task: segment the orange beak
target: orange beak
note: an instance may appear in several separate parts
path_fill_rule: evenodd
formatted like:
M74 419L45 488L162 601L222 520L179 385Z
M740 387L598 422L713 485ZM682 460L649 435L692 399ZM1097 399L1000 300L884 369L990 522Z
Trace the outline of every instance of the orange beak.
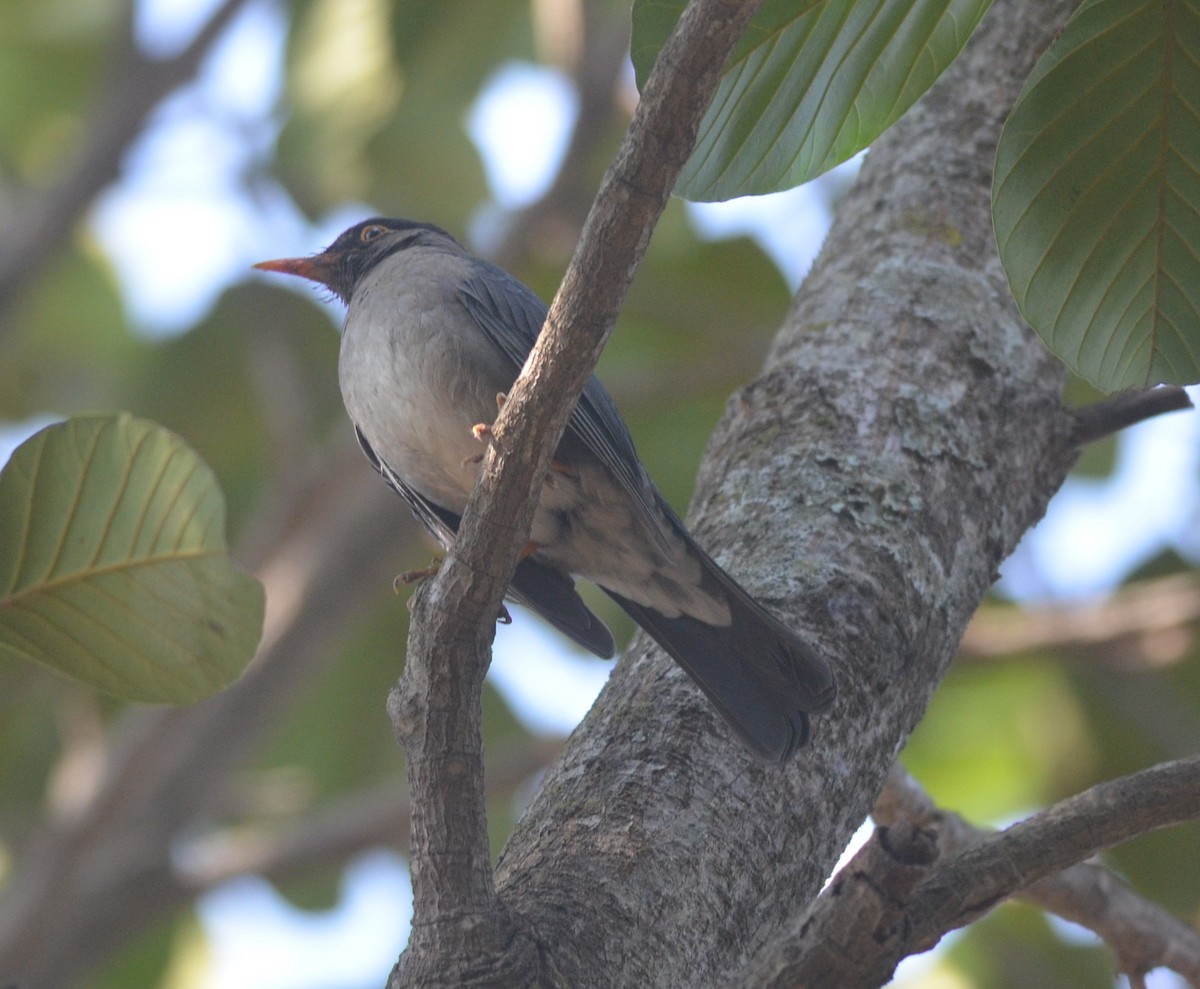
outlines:
M253 268L297 276L327 285L333 272L330 260L324 254L305 258L289 258L265 261L254 264Z

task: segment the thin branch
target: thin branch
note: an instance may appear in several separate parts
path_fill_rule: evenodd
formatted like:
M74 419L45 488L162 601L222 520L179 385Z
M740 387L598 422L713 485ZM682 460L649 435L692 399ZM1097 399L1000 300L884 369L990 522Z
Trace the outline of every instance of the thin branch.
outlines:
M1092 929L1114 949L1121 971L1136 979L1155 967L1168 967L1197 984L1200 979L1200 934L1138 896L1106 870L1081 861L1096 852L1147 831L1200 817L1200 757L1167 764L1096 786L1000 833L975 827L955 813L941 810L899 763L893 764L872 815L881 827L830 884L801 920L764 950L738 984L763 989L826 984L865 989L887 983L901 958L930 949L947 931L977 919L1006 897L1017 897Z
M1200 986L1200 934L1154 903L1145 900L1103 866L1082 861L1016 892L1013 896L1092 930L1115 951L1119 971L1135 978L1157 967L1166 967L1185 977L1193 985ZM939 853L944 859L996 832L970 824L958 814L938 808L921 785L897 762L889 773L872 816L881 825L895 826L906 821L912 826L936 830Z
M206 828L227 804L228 766L249 757L293 697L336 647L329 645L359 618L359 605L388 573L387 560L401 558L414 530L410 515L368 468L348 429L322 458L320 473L269 486L244 530L235 555L267 581L273 628L247 681L190 710L126 711L108 740L112 768L74 820L40 826L36 841L16 851L18 867L0 899L0 971L25 971L31 981L64 982L97 963L105 954L192 899L194 880L178 872L174 857L180 838ZM258 850L262 868L283 873L300 842L321 843L321 828L328 840L323 852L336 855L337 832L348 848L357 840L369 841L370 811L356 822L349 810L339 832L332 809L312 826ZM227 2L187 50L169 61L178 67L202 55L240 5ZM586 142L573 142L563 168L578 172L581 164L570 156L590 150ZM77 192L98 176L103 169L81 169ZM611 86L590 71L581 81L611 92ZM133 52L131 30L126 26L122 51ZM9 225L3 233L26 238L31 232ZM0 699L0 708L21 696L16 689ZM114 57L126 74L135 75L133 64ZM556 209L571 209L575 201L562 199ZM407 846L407 820L397 822ZM77 870L61 869L66 861L78 862ZM136 121L132 114L121 121L127 129ZM502 783L505 771L502 765L494 772ZM126 146L137 133L126 130ZM99 149L85 156L99 161Z
M1100 851L1149 831L1200 818L1200 760L1199 756L1164 764L1093 787L1003 831L981 836L956 853L940 861L916 891L910 907L914 933L904 953L930 948L946 932L976 919L1005 897L1019 894L1046 908L1071 907L1070 918L1088 926L1102 936L1109 932L1122 963L1135 966L1126 970L1135 975L1145 963L1147 946L1157 941L1165 948L1155 965L1181 965L1180 974L1195 979L1194 960L1200 956L1200 938L1193 932L1185 938L1178 923L1147 930L1131 914L1118 918L1115 907L1109 915L1087 914L1084 886L1096 884L1091 873L1079 874L1072 867ZM1144 903L1139 912L1142 922L1161 919L1163 912ZM1138 934L1136 947L1132 934L1115 936L1121 930ZM1128 905L1134 898L1130 892L1121 899Z
M1158 415L1193 408L1191 400L1184 388L1173 386L1162 386L1151 389L1124 391L1075 411L1075 429L1074 438L1077 445L1085 445Z
M483 805L480 715L480 691L496 616L532 522L534 500L553 449L614 325L622 300L695 137L730 50L759 5L757 1L692 0L663 49L614 163L606 174L540 338L493 429L494 440L461 523L457 544L434 581L414 595L414 620L404 675L388 704L407 756L413 805L412 869L415 905L412 941L390 985L436 982L457 984L466 975L453 967L467 962L475 973L490 962L509 971L539 966L537 954L527 939L519 938L496 901Z

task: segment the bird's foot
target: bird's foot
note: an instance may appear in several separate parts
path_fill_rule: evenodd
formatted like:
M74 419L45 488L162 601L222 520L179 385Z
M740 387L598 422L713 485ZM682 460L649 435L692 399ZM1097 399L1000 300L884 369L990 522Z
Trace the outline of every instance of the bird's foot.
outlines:
M393 581L393 590L399 594L402 588L422 581L434 576L438 573L442 562L442 558L434 558L428 567L407 571L396 576ZM506 606L502 602L497 619L498 624L508 625L512 624L512 617ZM536 549L536 544L530 542L522 552L521 558ZM410 611L412 607L412 597L407 603Z
M399 594L403 587L410 586L436 575L441 567L442 558L434 558L428 566L421 568L404 572L394 578L393 587L395 592Z
M476 440L486 444L494 441L494 434L490 423L480 422L472 426L471 431ZM477 465L482 462L484 454L480 453L463 459L462 468ZM502 409L507 399L507 394L499 391L496 395L497 408Z

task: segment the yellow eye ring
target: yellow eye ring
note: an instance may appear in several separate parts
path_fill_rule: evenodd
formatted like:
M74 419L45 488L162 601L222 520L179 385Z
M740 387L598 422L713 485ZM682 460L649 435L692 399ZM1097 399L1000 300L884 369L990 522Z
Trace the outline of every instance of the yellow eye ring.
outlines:
M378 224L373 224L363 228L360 234L360 241L366 243L378 238L387 232L387 228Z

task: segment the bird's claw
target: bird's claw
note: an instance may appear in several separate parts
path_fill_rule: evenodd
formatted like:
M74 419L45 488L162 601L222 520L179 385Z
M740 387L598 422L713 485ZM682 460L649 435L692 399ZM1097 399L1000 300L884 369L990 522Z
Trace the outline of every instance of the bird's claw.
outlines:
M489 443L495 438L491 425L485 422L479 422L472 426L471 431L475 439L482 443ZM477 465L482 462L484 454L480 453L462 459L462 467L465 468ZM498 392L496 396L497 409L502 409L507 397L506 393Z
M395 577L393 581L393 590L399 594L402 588L422 581L436 575L440 568L442 562L441 558L434 558L428 566L421 568L404 572Z

